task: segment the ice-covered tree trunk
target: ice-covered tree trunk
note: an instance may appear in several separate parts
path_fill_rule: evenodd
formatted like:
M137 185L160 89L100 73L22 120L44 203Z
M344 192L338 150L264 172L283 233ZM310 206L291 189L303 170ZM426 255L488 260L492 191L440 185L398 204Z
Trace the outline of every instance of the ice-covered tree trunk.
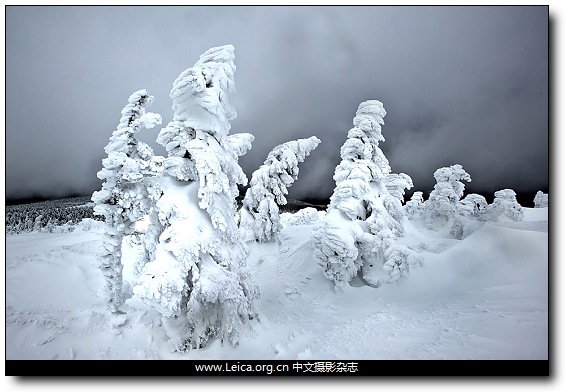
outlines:
M209 49L193 67L183 72L174 83L170 95L173 101L174 118L159 134L157 141L166 148L168 155L163 165L164 171L161 189L163 193L156 204L157 224L153 219L150 226L158 225L154 232L160 234L152 252L153 259L145 265L134 293L145 302L157 308L163 314L163 324L176 350L181 351L202 347L212 338L217 337L237 345L244 326L256 316L252 300L258 297L257 287L251 280L245 264L249 249L240 237L236 223L236 197L239 193L237 184L247 184L247 179L237 161L251 146L253 136L248 134L228 135L231 121L237 114L228 101L228 95L234 91L233 75L235 70L233 45Z
M96 174L104 182L101 190L93 193L92 199L95 203L94 214L103 216L106 226L101 256L101 269L105 279L105 298L110 311L117 312L124 301L121 254L121 246L124 235L132 234L134 223L150 210L147 201L145 187L143 183L144 173L151 170L153 153L150 147L144 143L137 140L135 136L141 127L151 128L161 123L161 117L153 113L146 113L145 109L154 99L144 90L140 90L130 96L128 105L122 110L122 115L119 125L112 135L108 145L104 148L109 157L103 159L103 169Z
M312 235L315 246L314 255L318 263L323 269L326 277L334 281L338 290L358 274L369 284L376 287L381 284L395 281L409 272L410 267L421 261L396 239L403 234L403 213L399 205L405 187L411 186L412 182L406 174L392 175L388 161L379 147L379 142L384 140L380 129L386 112L381 102L374 100L370 100L360 104L353 122L354 127L348 132L348 138L341 149L342 162L336 167L334 178L336 185L326 215Z
M240 212L239 224L240 230L245 241L251 241L258 240L262 242L270 241L282 228L280 221L279 206L286 205L287 201L285 196L289 193L287 189L298 179L299 170L298 165L319 145L320 141L317 137L313 136L307 139L299 139L276 146L269 154L263 165L252 174L250 186L246 192Z
M155 255L156 246L159 236L163 232L163 228L158 219L158 213L156 205L163 193L161 188L161 184L163 173L164 157L157 157L160 159L159 166L154 169L155 176L153 178L149 178L146 182L147 195L150 206L149 210L146 216L148 220L147 226L142 238L144 252L135 262L135 271L139 277L146 263L154 259Z

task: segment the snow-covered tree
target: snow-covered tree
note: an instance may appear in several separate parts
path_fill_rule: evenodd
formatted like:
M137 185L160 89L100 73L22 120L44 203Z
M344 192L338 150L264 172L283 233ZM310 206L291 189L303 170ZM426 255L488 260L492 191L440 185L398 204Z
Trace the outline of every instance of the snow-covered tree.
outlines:
M423 192L419 191L415 191L410 200L406 202L404 207L406 214L409 219L417 220L421 218L423 213L424 207L423 202L424 204Z
M457 213L462 216L479 220L483 219L483 215L485 210L488 205L487 201L482 195L471 193L466 196L465 198L461 199L457 205Z
M250 185L246 192L240 212L239 225L243 238L247 241L258 240L262 242L270 241L282 228L280 221L279 206L286 205L287 201L285 196L288 192L287 188L291 186L298 177L299 170L298 163L303 162L305 158L319 145L320 141L317 137L313 136L307 139L299 139L276 146L269 154L263 165L252 174Z
M388 174L385 179L385 183L387 191L395 198L386 198L385 201L387 209L394 219L401 223L404 216L403 206L405 190L413 187L412 179L406 174L401 173L399 174ZM403 232L403 224L400 225L402 235Z
M258 297L258 289L251 280L245 264L249 249L240 237L236 223L236 198L239 184L246 185L247 178L236 160L250 148L254 136L247 134L229 136L230 121L237 116L227 97L234 91L234 47L228 45L207 50L194 66L181 73L174 83L170 95L173 101L174 119L160 132L157 141L166 148L168 155L163 164L164 170L161 188L163 193L155 205L158 222L152 221L150 226L157 223L160 235L153 251L153 259L145 265L134 293L145 302L157 308L163 314L163 324L176 350L182 351L205 346L208 340L215 337L237 344L244 326L256 316L252 300Z
M451 229L455 222L457 210L457 205L463 194L465 185L460 181L471 182L471 177L458 163L449 167L443 167L435 171L434 176L436 183L428 198L424 204L424 218L427 229L437 230L443 228Z
M492 204L488 205L485 210L485 219L489 221L500 222L514 222L523 220L524 216L521 205L517 201L515 192L511 189L504 189L494 192L495 198Z
M108 144L105 148L108 157L102 160L103 169L98 172L97 177L104 181L101 190L93 193L92 200L95 204L94 214L104 216L106 227L101 255L101 269L105 278L105 297L109 310L113 312L120 312L119 307L124 303L121 252L121 245L124 236L132 233L134 229L134 224L148 212L150 207L147 196L146 187L143 181L144 175L150 172L154 168L153 153L148 145L136 139L137 132L142 128L151 128L161 123L161 117L154 113L147 113L145 108L152 103L153 97L144 89L131 94L127 104L121 112L122 116L117 128L113 133Z
M543 193L542 191L538 191L535 196L534 199L534 208L543 208L548 207L548 194Z
M320 224L311 234L315 246L314 255L319 265L323 268L325 276L335 282L337 291L359 273L368 284L376 287L383 283L390 283L407 274L412 266L420 263L420 259L396 239L403 234L403 215L399 199L404 193L403 187L411 186L412 182L406 174L392 175L389 163L379 147L379 142L384 140L380 129L386 112L381 102L374 100L369 100L360 104L347 139L341 149L342 162L336 167L334 178L336 185L326 213Z
M41 221L43 217L43 215L40 215L36 217L34 221L33 230L38 232L42 230L42 225Z
M451 227L449 231L450 235L457 239L461 239L465 238L482 226L482 222L484 219L484 213L488 204L483 196L476 194L470 194L456 203L455 212L451 220Z

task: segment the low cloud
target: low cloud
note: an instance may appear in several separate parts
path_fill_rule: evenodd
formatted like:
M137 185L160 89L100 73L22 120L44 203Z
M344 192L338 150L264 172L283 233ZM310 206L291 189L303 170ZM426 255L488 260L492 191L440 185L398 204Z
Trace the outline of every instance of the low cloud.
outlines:
M299 180L289 189L291 198L329 198L334 187L333 172L340 160L339 153L360 102L369 99L381 99L387 112L383 131L386 141L380 144L394 172L405 172L413 178L416 190L432 189L434 183L433 172L439 167L460 162L474 180L466 188L489 192L508 187L521 191L533 191L548 187L548 20L546 7L125 7L8 7L6 14L6 197L61 196L67 192L88 194L100 187L97 175L108 139L119 122L120 112L131 93L145 87L156 99L150 110L161 114L165 124L172 119L172 103L168 95L175 77L198 60L199 55L211 47L230 43L236 47L236 95L231 99L239 114L232 124L232 132L250 132L256 136L252 150L239 161L248 176L262 164L272 147L293 139L318 136L323 142L300 166ZM140 138L151 145L157 154L165 155L164 149L155 142L159 129L144 130Z

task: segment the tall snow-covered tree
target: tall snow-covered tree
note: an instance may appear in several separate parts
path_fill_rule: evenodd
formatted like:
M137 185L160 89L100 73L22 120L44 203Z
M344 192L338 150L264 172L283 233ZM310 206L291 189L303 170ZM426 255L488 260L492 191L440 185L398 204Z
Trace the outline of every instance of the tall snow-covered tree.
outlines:
M287 201L285 196L289 193L287 188L291 186L298 177L299 170L298 163L303 162L305 158L319 145L320 141L317 137L313 136L307 139L299 139L276 146L269 154L263 165L252 174L250 185L246 192L240 212L239 225L244 240L249 241L258 240L262 242L270 241L282 228L280 221L279 206L286 205Z
M143 301L157 308L163 314L163 324L176 350L181 351L205 346L209 339L217 337L237 345L244 326L256 316L252 299L259 297L257 287L251 280L246 264L249 249L240 237L235 219L238 184L245 185L248 181L237 160L251 147L253 136L248 134L228 135L231 126L229 121L236 117L236 110L229 104L228 96L234 92L234 46L228 45L207 50L194 66L181 73L174 83L170 95L173 101L174 119L160 132L157 141L166 148L168 155L163 164L164 172L161 187L163 194L155 205L160 234L153 253L154 258L146 264L134 292Z
M451 229L455 222L458 202L463 195L465 186L461 181L471 182L471 177L458 163L449 167L443 167L436 170L434 176L436 183L428 198L424 204L424 218L427 229L438 230L442 228Z
M548 194L543 193L540 189L536 194L534 198L534 208L543 208L548 207Z
M341 149L342 162L336 167L334 178L336 185L326 213L320 224L311 234L315 246L314 255L319 265L323 268L325 276L335 282L335 287L337 291L358 274L369 284L376 287L384 283L390 283L407 274L412 266L420 263L419 259L405 246L396 240L403 234L403 214L399 204L404 191L403 187L411 186L412 182L406 174L392 175L389 163L379 147L379 141L385 141L380 129L386 112L381 102L374 100L369 100L360 104L347 139Z
M497 222L514 222L523 220L524 216L521 205L517 201L515 192L511 189L505 189L494 192L495 198L492 204L487 206L484 212L486 220Z
M148 201L146 187L143 183L144 174L150 173L155 167L156 163L153 159L153 152L148 145L136 139L136 135L142 127L151 128L161 123L161 118L158 114L146 112L146 108L153 101L153 97L145 90L139 90L131 95L127 104L121 112L122 116L119 125L112 135L108 144L105 148L108 157L102 160L103 169L98 172L97 177L104 181L101 190L93 193L92 199L95 204L94 214L103 216L106 226L101 256L101 269L105 278L105 297L109 310L113 312L120 312L119 307L124 303L121 253L121 245L124 236L132 233L134 229L134 224L148 212L150 207Z

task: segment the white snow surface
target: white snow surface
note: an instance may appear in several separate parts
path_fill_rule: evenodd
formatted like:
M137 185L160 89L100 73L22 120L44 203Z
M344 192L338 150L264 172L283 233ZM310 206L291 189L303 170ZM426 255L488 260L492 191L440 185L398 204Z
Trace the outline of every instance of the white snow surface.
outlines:
M245 330L237 347L215 340L205 348L184 354L173 352L161 323L161 315L134 296L125 301L126 316L111 316L106 309L103 295L104 281L95 254L100 246L100 226L91 221L69 233L28 233L6 236L6 359L380 359L548 359L548 213L547 208L524 208L524 221L508 223L485 223L476 231L462 240L433 235L408 224L402 242L424 256L423 266L415 269L403 280L373 289L355 278L338 293L314 260L310 234L316 223L285 226L278 236L279 242L251 243L248 264L254 280L259 285L261 296L255 303L260 320L252 329ZM126 237L123 244L125 264L124 277L133 287L136 277L132 263L139 248L132 237Z

